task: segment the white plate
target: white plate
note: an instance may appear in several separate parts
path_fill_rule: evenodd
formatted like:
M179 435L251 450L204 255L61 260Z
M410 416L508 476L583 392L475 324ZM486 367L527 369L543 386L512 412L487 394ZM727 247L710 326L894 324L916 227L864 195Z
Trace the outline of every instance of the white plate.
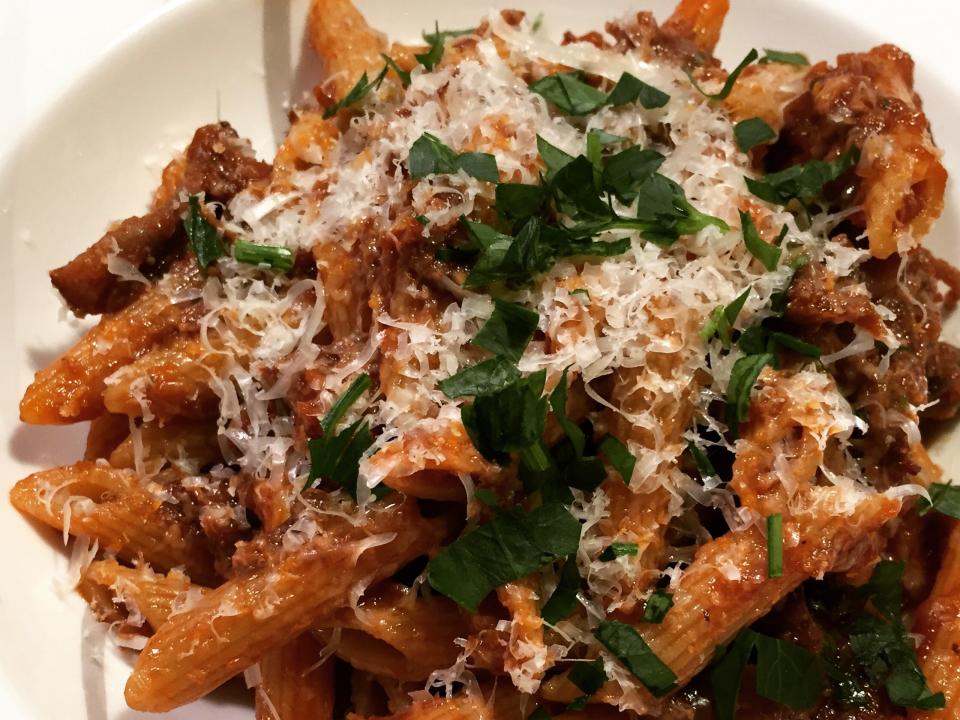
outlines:
M71 343L82 329L80 322L58 321L61 306L45 273L70 258L99 236L109 221L142 211L168 157L187 142L194 128L219 118L228 119L267 158L286 128L284 101L298 97L317 80L317 69L302 40L306 0L199 0L171 8L109 51L32 130L0 173L0 256L6 259L8 281L0 285L0 376L0 431L6 451L0 451L0 468L8 484L38 468L74 461L82 452L82 431L76 428L27 428L17 422L17 402L33 373ZM84 608L78 597L55 589L66 565L59 537L27 522L0 499L0 545L6 550L0 595L0 717L15 719L77 718L121 720L148 717L125 709L121 694L131 657L107 646L103 665L93 662L82 644ZM899 25L883 36L874 35L827 11L828 1L763 0L735 0L718 54L731 66L753 45L803 50L816 59L866 47L889 38L925 57L945 59L922 66L918 83L950 169L960 168L960 88L948 78L953 50L949 32L960 11L937 8L942 33L931 39L929 24ZM363 0L359 3L373 24L400 39L411 39L436 19L445 27L466 27L477 21L478 4L425 0L400 4L390 0ZM559 6L546 0L515 1L507 4L545 13L549 30L600 28L605 20L642 5L664 16L673 4L670 0L596 0ZM171 718L252 718L244 693L230 687L213 698L170 714ZM952 183L946 210L929 245L956 263L960 200ZM954 442L948 469L960 462L960 443ZM946 438L940 438L938 450L945 462ZM87 646L103 647L96 631ZM875 8L869 15L874 29L880 24ZM857 0L866 13L875 4Z

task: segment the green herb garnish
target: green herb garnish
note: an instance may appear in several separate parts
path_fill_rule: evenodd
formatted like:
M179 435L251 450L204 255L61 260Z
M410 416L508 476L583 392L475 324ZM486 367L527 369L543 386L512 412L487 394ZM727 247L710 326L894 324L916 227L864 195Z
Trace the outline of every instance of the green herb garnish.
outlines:
M226 253L223 241L216 228L206 220L201 210L199 197L195 195L189 198L189 210L183 224L190 246L194 253L199 267L203 270Z
M619 557L630 556L636 556L639 552L637 543L615 542L609 546L600 554L599 559L606 562L612 561Z
M637 459L620 440L611 435L608 435L600 442L598 450L606 457L607 461L620 475L625 484L629 485Z
M768 562L768 577L773 578L783 577L783 523L782 514L776 513L767 517L767 540Z
M537 327L539 317L537 313L517 304L495 298L493 313L473 339L471 343L514 362L518 362Z
M656 624L662 623L668 612L673 605L673 594L665 590L657 589L647 599L642 617L643 621Z
M825 184L836 180L859 161L860 153L858 148L852 146L833 162L826 162L819 160L812 160L802 164L795 165L757 179L745 178L746 185L755 196L773 203L784 205L795 198L805 202L817 198Z
M960 519L960 485L955 485L939 483L933 483L928 488L930 502L923 498L918 501L917 507L919 515L926 515L931 509L954 518Z
M361 101L373 89L379 88L387 73L389 66L385 64L383 68L373 81L370 81L366 72L364 72L350 91L343 98L327 108L323 114L324 119L328 119L334 116L340 109L348 107Z
M268 264L275 270L287 272L294 267L294 256L291 250L283 246L263 245L237 240L233 245L233 255L237 261L253 265Z
M727 423L732 434L736 436L739 423L745 421L748 417L751 392L760 374L765 367L773 363L774 354L766 352L754 355L749 355L739 358L734 365L729 382L726 399L727 405Z
M708 342L715 336L719 337L724 348L731 348L733 326L752 289L748 288L728 304L717 306L711 313L708 320L701 329L700 334L704 341Z
M567 709L576 711L583 710L586 706L590 697L603 687L608 678L604 670L603 660L599 657L591 661L575 663L568 674L568 678L583 694L567 705Z
M581 590L581 580L575 558L572 556L567 558L560 573L557 586L541 610L541 616L546 623L553 625L570 615L577 606L577 593Z
M442 57L446 40L452 38L471 34L475 31L473 28L461 30L450 30L440 31L438 26L435 22L435 31L431 33L426 32L422 33L423 39L428 43L429 47L427 52L419 54L415 54L417 61L428 71L433 71Z
M348 410L373 384L368 374L362 374L355 379L348 388L334 403L321 421L322 436L308 440L311 463L308 479L303 489L311 487L318 478L329 478L357 499L357 481L360 457L374 442L367 422L362 417L337 434L336 428Z
M734 133L737 144L741 151L748 152L755 147L768 143L777 138L777 133L761 118L757 117L753 117L737 123L734 127Z
M778 245L765 242L761 237L749 212L739 211L744 242L750 253L769 271L775 270L779 262L782 251ZM782 232L781 237L786 234Z
M559 502L542 505L528 513L515 507L500 511L491 521L462 536L441 550L427 565L427 578L434 589L450 598L470 612L476 612L481 601L494 589L508 582L519 579L561 558L576 552L580 535L580 524Z
M715 94L710 94L704 91L689 70L684 70L693 86L702 94L710 100L719 101L725 100L729 95L733 87L743 70L758 58L759 54L756 49L751 49L741 62L728 76L721 90Z
M498 182L499 176L495 156L486 153L470 152L459 154L435 136L425 132L411 146L408 162L411 177L419 179L432 174L454 174L460 170L477 179L490 182Z
M804 54L796 52L788 52L764 48L764 56L759 60L759 64L778 63L804 66L810 64L808 59Z
M615 86L610 93L606 93L583 81L583 72L575 71L559 73L545 77L530 85L530 90L542 96L566 114L576 116L589 114L606 105L616 106L637 102L647 109L654 109L664 106L669 100L669 95L627 73L623 73Z
M596 638L628 668L655 697L662 697L674 689L677 677L674 672L657 657L640 634L629 625L618 621L605 620L601 622L595 632Z

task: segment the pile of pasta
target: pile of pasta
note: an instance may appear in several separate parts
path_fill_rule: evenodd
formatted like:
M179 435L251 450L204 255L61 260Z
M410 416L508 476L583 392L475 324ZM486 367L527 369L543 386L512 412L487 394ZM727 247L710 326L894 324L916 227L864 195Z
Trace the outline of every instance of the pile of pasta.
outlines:
M35 378L20 403L23 421L38 424L90 423L84 460L36 473L12 488L15 507L72 537L76 587L118 643L139 651L125 694L131 708L160 713L194 701L241 673L255 692L257 718L601 718L620 713L661 718L954 718L960 713L959 490L946 482L924 448L921 428L952 420L960 407L960 350L940 339L942 318L957 302L960 273L919 245L941 211L946 174L913 84L911 58L891 45L811 65L801 52L753 49L729 72L713 56L727 0L684 0L662 24L643 11L558 43L522 11L494 12L473 29L427 31L422 46L388 44L347 0L313 0L308 32L326 75L291 114L291 127L272 164L261 162L227 122L204 126L166 169L147 213L112 225L103 238L50 276L75 315L101 315L98 325Z

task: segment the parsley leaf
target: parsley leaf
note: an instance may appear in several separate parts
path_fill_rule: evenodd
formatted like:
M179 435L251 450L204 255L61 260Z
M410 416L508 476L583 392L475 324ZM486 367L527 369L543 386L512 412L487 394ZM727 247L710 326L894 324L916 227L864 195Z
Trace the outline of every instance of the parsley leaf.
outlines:
M803 341L796 337L786 333L776 331L772 331L769 335L770 339L778 344L802 355L815 358L819 358L822 353L819 347Z
M642 618L644 622L658 624L662 622L673 605L673 594L664 590L658 589L653 592L648 598L645 605Z
M635 102L639 102L645 109L654 109L664 106L669 100L669 95L629 74L624 72L609 95L583 81L583 72L575 71L554 74L543 78L530 85L530 90L542 96L566 114L575 116L588 114L605 105L617 106Z
M622 202L629 204L636 198L640 187L653 176L665 159L663 155L655 150L642 148L638 146L632 146L608 158L605 163L601 177L601 184L618 198Z
M761 237L749 212L739 211L744 242L750 253L769 271L775 270L779 262L782 250L779 246L764 241Z
M538 324L539 314L520 305L495 298L493 313L473 339L472 343L514 362L519 361Z
M733 326L750 293L751 289L749 287L728 304L717 306L711 313L710 317L699 333L705 342L709 342L715 335L719 337L724 348L728 349L731 347Z
M662 175L656 173L639 186L637 193L639 199L637 217L642 225L640 232L642 237L662 246L668 246L674 242L682 235L692 235L711 225L718 227L723 232L729 231L729 227L723 220L700 212L689 202L681 186L674 181Z
M433 588L456 602L470 612L476 612L481 601L494 589L506 583L523 577L558 559L576 552L580 535L580 524L559 502L542 505L528 513L516 507L501 511L489 522L462 536L441 550L427 565L427 578Z
M732 434L736 436L739 423L745 421L748 417L750 398L753 387L764 367L773 363L774 354L767 352L754 355L747 355L738 359L734 365L729 382L726 399L727 405L727 423Z
M759 54L756 49L751 49L741 62L728 76L722 88L719 92L712 94L706 93L701 87L689 70L684 70L693 86L702 94L710 100L719 101L725 100L729 95L733 87L743 70L758 58Z
M388 70L388 65L385 65L379 74L375 77L373 81L369 81L368 75L365 70L351 90L341 99L326 109L323 114L323 119L328 119L332 117L341 109L355 104L361 101L371 90L379 87L385 77Z
M820 697L824 678L824 666L820 658L804 648L791 642L761 634L745 627L728 647L719 650L710 672L710 676L714 699L714 710L718 720L734 720L743 671L756 647L757 666L756 689L758 694L773 701L797 709L806 709L814 706Z
M294 265L294 256L291 250L283 246L263 245L238 240L233 243L233 255L237 261L252 265L269 264L274 270L283 271L290 271Z
M356 487L360 457L374 442L367 422L361 418L356 421L339 433L335 432L337 426L351 406L373 385L369 375L363 374L355 379L348 388L334 403L321 421L322 436L308 441L311 463L309 475L304 490L312 486L318 478L329 478L349 492L356 500Z
M381 52L381 57L389 68L392 69L397 76L401 81L403 87L409 86L411 79L411 73L400 68L393 58Z
M431 33L426 32L422 33L423 39L428 43L429 47L428 51L424 53L415 54L415 58L428 71L432 71L439 62L443 55L446 39L470 34L474 32L473 28L461 30L450 30L440 31L438 26L435 22L435 31Z
M566 416L567 387L567 376L569 368L565 368L556 386L550 395L549 401L555 419L569 439L572 444L577 457L581 457L584 451L586 439L582 430Z
M479 452L487 459L502 465L509 463L509 452L520 452L537 444L544 429L547 398L541 397L545 379L545 371L541 370L493 392L476 396L474 403L461 406L461 419L472 442Z
M194 195L189 198L189 211L183 222L184 229L188 239L190 246L194 253L199 267L203 270L220 257L225 254L225 248L221 237L215 227L207 221L201 210L198 196Z
M875 568L870 580L864 588L865 595L882 617L866 612L855 617L850 624L849 645L855 657L870 681L876 684L883 684L891 701L900 706L927 710L945 707L944 693L931 693L919 665L913 643L907 633L902 620L902 586L903 562L881 561Z
M638 546L636 543L614 542L609 546L600 554L599 559L602 561L608 562L620 557L629 556L636 556L638 553Z
M560 573L557 586L541 610L541 616L546 623L553 625L570 615L577 606L577 594L581 588L581 579L575 558L572 556L567 558Z
M598 448L605 456L609 464L619 473L625 484L629 485L636 462L636 458L621 441L611 435L607 435L600 443Z
M608 679L605 672L602 658L597 658L589 662L576 662L568 673L568 679L579 689L584 693L566 706L571 710L582 710L586 707L589 697L601 689Z
M546 180L551 181L557 172L569 163L573 161L573 157L550 143L541 136L537 134L537 143L538 151L546 166Z
M665 106L670 98L668 94L642 81L625 71L607 97L606 103L612 106L618 106L635 102L639 102L644 109L655 109Z
M858 147L852 146L833 162L814 160L792 166L778 172L769 174L759 179L745 178L746 185L755 196L773 203L785 205L792 199L810 200L819 195L824 185L837 179L859 161L860 153Z
M734 133L737 144L741 151L748 152L756 146L768 143L777 138L777 133L761 118L757 117L753 117L737 123L734 127Z
M808 709L814 706L820 698L824 677L823 667L819 658L813 653L794 643L754 632L757 656L756 692L763 697L795 709Z
M498 183L496 190L496 209L501 217L508 220L518 220L522 221L532 216L540 214L548 197L546 187L539 185L530 185L518 183Z
M459 397L480 395L495 392L520 379L520 373L512 362L502 357L494 357L464 369L438 383L440 390L449 398L453 399Z
M688 441L687 446L687 450L702 478L705 479L709 477L718 477L718 473L711 462L707 454L697 445L693 441Z
M432 174L453 174L460 170L477 179L490 182L498 182L499 176L496 160L492 154L472 152L458 154L434 135L424 132L411 146L408 162L410 174L412 178L422 178Z
M960 520L960 485L954 485L938 483L933 483L928 488L931 502L923 498L918 503L918 513L923 516L931 510L935 510L940 513Z
M767 538L768 560L768 578L774 578L783 577L783 539L782 514L776 513L767 517Z
M530 85L529 89L543 97L563 112L570 115L586 115L603 106L607 101L607 94L584 82L582 73L574 71L558 73L544 77Z
M595 632L596 638L628 668L655 697L662 697L674 689L677 677L674 672L657 657L640 634L629 625L618 621L605 620L601 622Z
M804 54L796 52L788 52L764 48L764 55L759 61L760 64L778 63L804 66L810 64L808 59Z
M474 493L474 498L485 505L491 508L497 508L499 505L498 497L490 488L478 488Z
M754 648L756 632L744 628L726 648L719 648L709 673L714 703L714 710L717 720L736 720L736 707L741 684L743 671L747 665Z

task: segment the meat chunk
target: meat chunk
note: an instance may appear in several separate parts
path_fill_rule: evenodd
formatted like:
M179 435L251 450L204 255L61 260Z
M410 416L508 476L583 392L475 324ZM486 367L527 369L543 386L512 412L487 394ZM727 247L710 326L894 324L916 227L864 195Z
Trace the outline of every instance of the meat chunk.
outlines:
M127 305L142 289L142 283L114 274L108 266L108 259L113 256L137 269L147 271L162 270L165 260L183 244L184 236L180 228L181 196L204 192L208 199L226 202L251 182L268 178L270 165L255 160L247 143L241 140L228 122L203 126L197 130L183 157L174 161L164 172L164 183L156 194L153 210L145 215L131 217L111 227L103 237L67 264L50 272L51 281L77 316L118 311Z

